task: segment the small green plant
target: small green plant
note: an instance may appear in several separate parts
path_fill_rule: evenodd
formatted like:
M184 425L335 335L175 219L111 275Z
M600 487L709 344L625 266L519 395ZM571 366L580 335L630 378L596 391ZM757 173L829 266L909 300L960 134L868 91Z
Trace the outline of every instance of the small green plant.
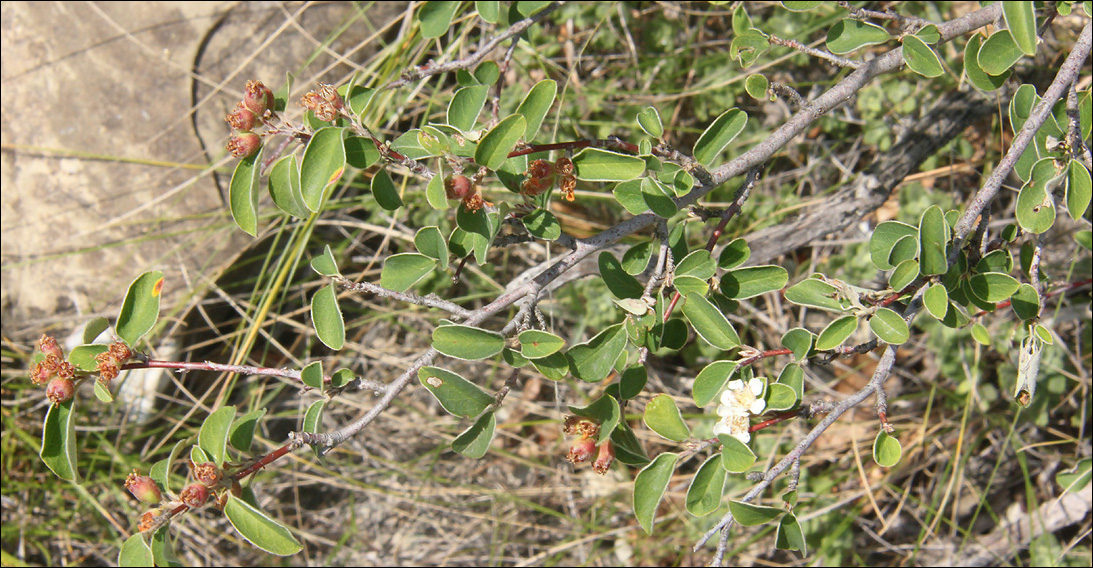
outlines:
M471 459L488 459L506 396L530 374L585 386L591 401L573 400L557 428L574 439L564 458L603 474L617 466L633 472L632 512L641 529L653 535L665 492L685 467L691 478L683 507L704 529L695 549L718 537L712 561L724 562L733 527L769 526L776 532L775 547L808 555L801 459L836 420L872 398L875 409L873 459L882 468L896 467L903 457L903 426L889 415L886 386L910 338L935 327L969 331L976 342L1002 341L1018 372L1008 380L1014 412L1034 404L1043 356L1059 338L1045 314L1049 300L1089 286L1089 277L1051 281L1042 267L1045 242L1065 216L1081 226L1068 249L1076 265L1089 266L1091 91L1075 88L1090 51L1090 2L1083 2L1082 31L1042 94L1031 83L1013 87L1020 63L1037 54L1044 26L1078 4L1064 1L1038 10L1032 2L999 2L946 21L812 2L783 2L781 6L737 4L726 17L732 32L723 66L742 65L741 92L762 102L783 101L794 114L752 145L754 110L719 107L699 132L677 132L658 104L639 104L612 125L613 137L567 136L562 105L593 103L561 99L563 73L510 85L516 42L552 50L544 31L564 2L427 2L415 7L412 33L442 45L454 29L479 30L483 39L473 55L413 67L386 83L360 73L342 86L320 84L293 101L292 77L276 92L257 80L246 82L245 96L226 118L233 131L225 150L239 159L230 180L230 212L239 228L252 236L285 218L311 225L337 207L333 195L348 188L399 222L430 219L414 228L413 249L384 257L377 282L357 278L356 266L327 247L309 263L321 284L310 297L310 322L319 341L331 350L345 349L351 322L340 304L340 292L384 297L440 312L427 349L396 377L362 377L345 368L327 372L317 360L298 369L152 360L143 351L159 318L163 273L148 271L132 281L113 327L117 340L108 346L91 343L110 323L100 318L88 323L83 344L65 354L54 339L43 335L30 377L49 398L40 456L57 477L79 483L75 419L94 405L75 396L77 382L92 381L100 405L113 402L111 382L123 370L171 368L281 377L322 393L281 447L256 458L248 456L263 410L240 414L229 404L210 410L195 439L178 440L169 456L128 475L123 484L147 509L134 524L136 531L120 548L120 564L173 564L171 521L193 509L216 507L251 544L273 555L294 555L303 547L287 526L261 510L248 484L254 473L307 446L320 458L375 423L406 388L425 388L443 409L467 424L450 448ZM915 219L880 221L859 251L884 282L814 272L809 262L772 260L872 213L903 179L975 119L938 113L900 132L881 123L890 93L875 86L885 74L900 73L912 82L950 91L960 77L977 90L1007 94L1011 144L972 197L956 211L931 204ZM843 189L839 204L758 257L746 238L723 238L778 155L866 87L876 91L862 98L881 150L911 156L892 173L871 171ZM594 265L595 290L607 294L611 312L594 314L606 323L584 336L548 328L538 303L583 263ZM869 381L841 399L813 391L806 379L807 367L875 351L881 352ZM758 63L780 47L831 66L839 79L817 95L800 94ZM413 84L446 102L403 132L385 133L375 112L379 99ZM822 315L779 334L779 344L760 344L758 334L739 325L753 304L791 308ZM822 49L766 30L753 14L785 11L814 13L826 23ZM482 304L469 307L445 297L443 281L459 281L471 263L511 280ZM618 221L587 237L574 236L558 213L559 202L580 204L592 191ZM695 366L689 401L651 388L650 360L683 357ZM361 418L324 431L322 412L362 389L379 397ZM497 361L511 371L503 386L492 392L484 382L459 372L453 361ZM518 271L502 264L503 251L530 243L562 252ZM756 436L795 420L808 430L786 446L759 447ZM990 337L979 321L991 314L1012 322L1006 338ZM634 429L647 429L671 449L653 452ZM1088 459L1067 479L1071 489L1088 482ZM730 195L724 208L698 206L712 195ZM1001 192L1010 175L1021 181L1009 199ZM1001 231L992 230L991 216L1013 216ZM190 464L187 484L175 481L181 463ZM728 497L735 479L750 487ZM1006 23L988 36L979 31L996 22ZM773 364L767 377L755 368Z

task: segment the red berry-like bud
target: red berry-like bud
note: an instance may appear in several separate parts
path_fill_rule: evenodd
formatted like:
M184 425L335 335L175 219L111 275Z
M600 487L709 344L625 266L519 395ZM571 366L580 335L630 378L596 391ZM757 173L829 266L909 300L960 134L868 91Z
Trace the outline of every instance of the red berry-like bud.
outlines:
M42 362L39 362L33 366L30 375L32 382L36 385L41 385L49 382L53 375L53 369Z
M240 130L249 130L253 129L257 122L257 115L243 104L243 102L239 102L233 110L225 118L231 127Z
M210 489L216 489L224 478L223 472L214 462L205 462L207 463L195 464L192 467L193 476L196 480Z
M138 474L137 469L130 473L125 482L125 487L135 497L142 502L148 504L159 504L162 500L162 495L159 487L153 479L147 476L142 476Z
M595 441L589 437L581 437L572 446L566 456L566 459L575 465L586 461L592 456L596 449Z
M64 360L64 355L55 338L44 334L38 340L39 351L48 356L52 355L58 360Z
M51 380L47 386L46 391L46 395L49 400L54 403L61 403L69 401L73 398L75 391L75 383L70 379L66 379L57 377Z
M232 136L225 148L235 157L247 157L257 152L261 145L261 139L257 134L247 131L243 131Z
M521 187L522 194L532 196L538 195L549 190L553 187L555 180L554 165L547 161L539 159L532 162L525 173L526 178Z
M609 440L600 445L596 460L593 463L592 467L595 472L602 475L606 474L615 459L615 451L610 440Z
M184 504L193 509L197 509L206 505L210 496L210 491L206 486L200 483L192 483L182 490L180 498Z
M473 190L473 185L471 181L468 177L461 175L454 175L445 179L444 184L447 198L452 199L457 199L461 200L470 195Z
M252 80L247 82L245 86L245 92L242 104L257 116L263 116L267 109L273 109L275 104L273 92L261 82Z

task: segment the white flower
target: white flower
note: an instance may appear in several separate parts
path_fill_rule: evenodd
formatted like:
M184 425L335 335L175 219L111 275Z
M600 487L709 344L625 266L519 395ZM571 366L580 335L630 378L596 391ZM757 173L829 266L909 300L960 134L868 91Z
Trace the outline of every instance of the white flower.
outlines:
M765 408L765 401L759 396L763 393L764 381L760 378L753 378L746 384L741 380L730 381L726 390L722 393L717 413L722 418L714 425L713 430L714 435L729 435L746 444L750 441L750 415L761 413Z

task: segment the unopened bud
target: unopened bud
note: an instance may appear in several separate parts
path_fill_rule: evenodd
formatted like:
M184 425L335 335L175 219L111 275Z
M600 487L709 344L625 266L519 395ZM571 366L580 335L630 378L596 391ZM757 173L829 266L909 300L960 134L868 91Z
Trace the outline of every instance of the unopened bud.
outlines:
M47 386L46 391L46 395L49 400L54 403L63 403L72 399L75 392L75 384L73 380L58 377L51 380Z
M257 116L263 116L267 109L273 109L275 104L273 92L261 82L252 80L246 83L243 105Z
M612 442L609 440L602 444L599 448L596 460L593 463L592 467L595 472L602 475L606 474L615 459L615 451Z
M59 360L64 360L64 355L55 338L44 334L38 340L39 351L48 356L50 355L54 356Z
M53 375L53 369L41 362L34 364L31 370L30 377L32 381L35 385L41 385L49 382Z
M468 177L461 175L457 175L446 178L444 183L447 199L457 199L461 200L470 195L473 190L473 185L471 181Z
M210 491L206 486L200 483L192 483L182 490L180 498L184 504L193 509L197 509L206 505L210 496Z
M239 102L233 110L225 118L231 127L238 130L252 130L257 122L257 115L243 104L243 102Z
M202 484L211 489L217 488L220 484L224 477L223 471L213 462L205 462L207 463L195 464L192 467L192 472L195 479Z
M232 136L225 148L235 157L247 157L253 155L261 146L261 138L256 134L249 131L243 131Z
M162 495L159 487L153 479L147 476L140 476L135 469L127 478L125 482L126 489L135 497L142 502L148 504L159 504L162 500Z
M591 458L596 449L595 441L589 437L581 437L572 446L566 456L566 459L575 465L586 461Z
M118 365L123 365L129 361L132 357L132 351L124 342L118 341L111 344L109 350Z
M344 109L344 101L334 86L320 82L316 92L336 110L339 111Z

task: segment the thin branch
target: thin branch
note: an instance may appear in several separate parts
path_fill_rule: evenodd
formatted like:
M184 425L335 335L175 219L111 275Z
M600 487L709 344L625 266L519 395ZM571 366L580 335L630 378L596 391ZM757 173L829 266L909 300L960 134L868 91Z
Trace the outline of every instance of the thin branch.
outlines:
M331 279L344 289L364 293L374 294L380 297L390 298L409 303L439 309L450 313L455 316L464 319L470 318L474 312L466 309L452 302L435 297L427 296L422 296L400 292L367 282L354 282L341 277L335 277Z
M782 38L769 34L767 36L768 41L773 44L791 48L811 56L826 60L838 66L847 68L856 69L860 68L864 64L861 62L847 59L823 50L818 49L807 46L795 40Z

